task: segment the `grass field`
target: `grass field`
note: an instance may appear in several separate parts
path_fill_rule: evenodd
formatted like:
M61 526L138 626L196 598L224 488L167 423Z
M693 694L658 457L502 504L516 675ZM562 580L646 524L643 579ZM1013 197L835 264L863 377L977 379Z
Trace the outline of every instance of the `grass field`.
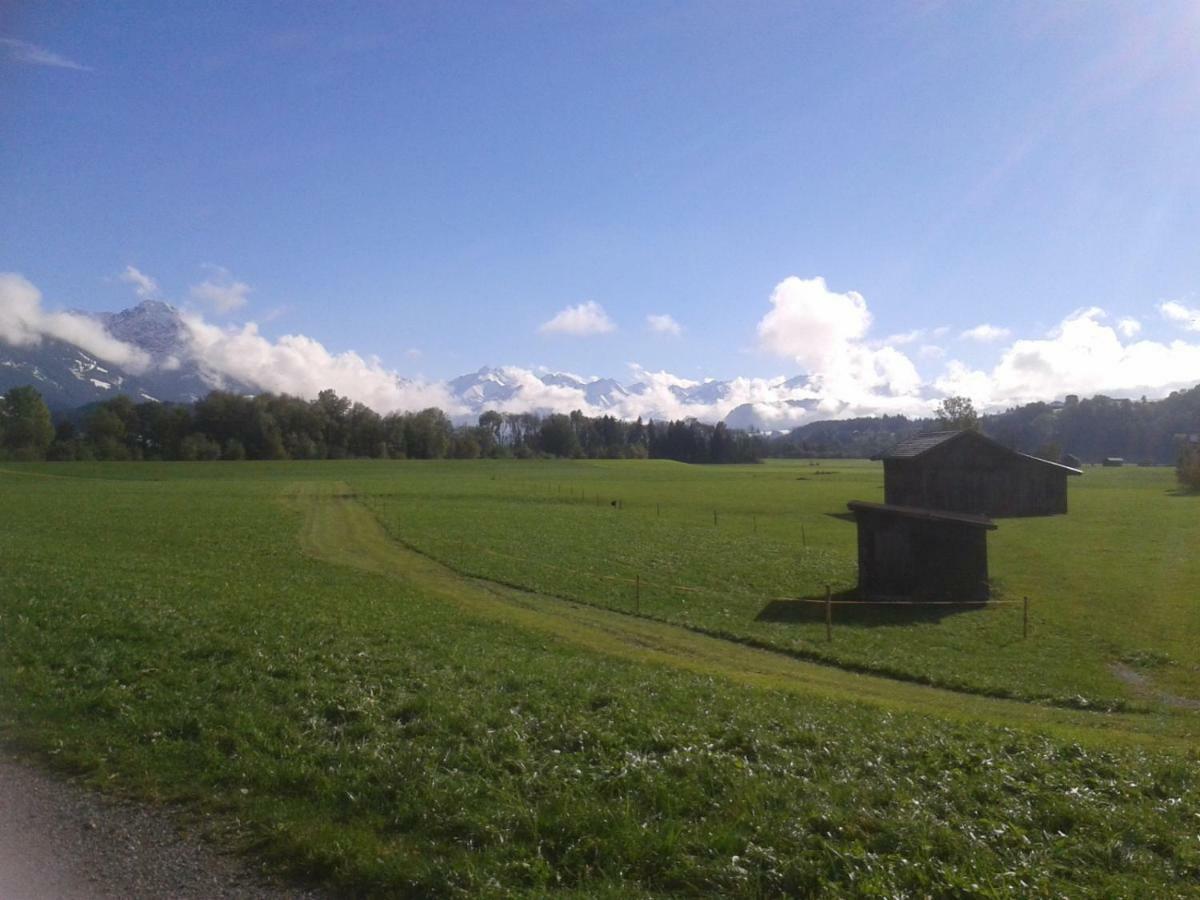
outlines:
M1111 674L1121 659L1163 693L1195 698L1196 586L1197 498L1175 497L1162 470L1094 471L1073 483L1068 517L1003 522L990 543L1001 595L1033 597L1033 633L1022 642L1017 606L908 622L836 621L831 644L820 622L762 619L773 597L810 597L853 586L853 526L836 517L850 498L879 499L879 470L866 464L712 469L648 463L327 463L20 466L0 472L0 732L6 744L110 789L215 814L220 837L353 895L537 893L551 888L580 894L715 893L749 896L812 892L997 896L1085 892L1116 897L1198 893L1200 857L1196 711L1166 707ZM1121 713L1069 709L923 686L915 680L989 693L1129 706ZM746 645L750 641L908 679L854 673ZM641 576L640 618L628 581Z
M416 466L403 479L376 478L368 470L351 481L397 539L463 572L755 641L787 651L899 677L996 695L1049 700L1065 704L1115 706L1139 702L1131 686L1113 674L1114 662L1152 671L1154 679L1183 697L1200 698L1200 670L1191 649L1200 641L1200 497L1175 495L1169 469L1092 470L1072 483L1069 516L1003 521L989 539L993 579L1000 602L982 610L835 608L835 640L827 643L822 604L826 586L846 598L856 582L855 525L845 518L847 499L882 499L881 467L869 463L774 464L726 469L656 463L570 463ZM1022 598L1030 597L1032 640L1022 640Z

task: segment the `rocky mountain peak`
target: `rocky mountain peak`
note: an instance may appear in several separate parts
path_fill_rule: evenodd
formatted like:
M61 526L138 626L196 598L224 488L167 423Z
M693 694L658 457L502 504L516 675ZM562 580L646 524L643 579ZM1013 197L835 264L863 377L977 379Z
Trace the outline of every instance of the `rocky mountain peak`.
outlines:
M111 335L121 341L133 344L149 352L152 356L159 358L179 353L185 344L185 327L178 311L174 306L159 300L145 300L135 306L116 313L101 314L100 318Z

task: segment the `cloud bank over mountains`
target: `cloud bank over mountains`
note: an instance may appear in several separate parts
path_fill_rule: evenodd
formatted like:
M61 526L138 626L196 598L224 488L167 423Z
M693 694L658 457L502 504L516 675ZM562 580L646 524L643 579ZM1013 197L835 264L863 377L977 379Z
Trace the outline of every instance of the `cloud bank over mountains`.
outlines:
M248 323L238 328L226 328L206 322L199 314L187 313L181 317L186 329L186 349L202 370L215 384L222 385L227 381L244 383L263 391L286 393L312 399L322 390L329 388L381 412L438 406L450 412L455 405L443 384L410 381L389 370L377 359L363 357L352 351L336 354L329 351L319 342L303 335L285 335L274 341L260 334L256 323Z
M142 349L114 338L100 321L83 314L66 312L45 312L42 308L40 291L22 276L12 273L0 273L0 341L18 347L35 346L47 338L74 344L93 356L136 373L143 372L151 363L150 355Z
M1007 342L1008 330L988 323L958 333L958 340L998 345L997 362L989 369L973 368L954 358L945 342L954 340L947 325L872 339L872 315L861 293L832 291L822 278L787 277L776 286L756 327L760 350L794 375L700 381L631 364L625 381L509 366L487 368L444 382L408 379L376 359L352 352L334 353L312 337L294 334L273 339L262 334L255 322L229 326L207 320L201 306L220 315L244 306L252 289L220 267L208 267L206 279L189 292L196 304L182 311L158 301L159 287L153 278L130 265L118 278L131 286L143 305L117 315L45 311L39 290L19 274L0 274L0 367L5 366L3 347L35 348L44 341L60 341L133 375L180 370L194 372L196 385L287 393L310 398L327 387L382 412L436 406L464 420L488 408L510 413L582 410L591 415L610 414L624 418L694 418L778 430L821 419L882 414L928 415L944 396L965 395L985 411L1071 393L1161 396L1200 381L1200 344L1182 338L1165 342L1136 339L1142 323L1127 317L1114 322L1098 307L1073 311L1048 335ZM598 303L590 302L564 309L538 329L544 334L574 337L613 333L618 327ZM1161 318L1186 334L1200 329L1200 313L1179 302L1159 303ZM671 316L653 313L645 318L652 331L677 339L683 331ZM931 377L923 377L912 357L941 370Z
M1130 340L1138 331L1129 327L1126 319L1110 325L1105 311L1094 306L1071 313L1044 339L1019 339L1003 350L998 363L989 371L973 370L953 360L934 385L942 394L972 396L977 406L989 409L1039 400L1068 393L1087 395L1098 393L1155 397L1200 383L1200 344L1177 340L1164 342Z

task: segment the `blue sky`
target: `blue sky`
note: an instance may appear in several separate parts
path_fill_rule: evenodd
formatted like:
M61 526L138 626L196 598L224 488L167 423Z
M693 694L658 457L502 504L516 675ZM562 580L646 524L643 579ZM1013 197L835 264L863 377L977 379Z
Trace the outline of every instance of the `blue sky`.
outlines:
M1131 366L1125 389L1152 392L1182 383L1200 336L1200 7L1193 3L803 3L7 4L0 13L0 270L19 273L40 291L45 309L119 309L137 300L127 266L153 278L157 294L228 330L253 320L263 336L309 335L334 354L352 349L403 375L442 380L489 363L627 377L629 363L687 378L771 377L807 372L838 347L874 352L890 342L922 380L898 390L925 399L962 388L1005 402L1035 390L997 387L1006 358L1019 369L1024 339L1045 355L1079 351L1053 343L1078 311L1121 343L1186 344L1160 375L1146 369L1153 349L1099 367ZM543 327L564 309L595 303L611 327L583 336ZM826 295L815 294L767 326L786 278L823 279ZM1061 390L1123 389L1065 362Z

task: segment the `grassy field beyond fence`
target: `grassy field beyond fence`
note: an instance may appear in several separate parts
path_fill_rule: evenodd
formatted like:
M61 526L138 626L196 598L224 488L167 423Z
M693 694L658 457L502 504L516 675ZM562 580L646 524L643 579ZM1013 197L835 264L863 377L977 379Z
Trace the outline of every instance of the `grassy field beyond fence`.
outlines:
M1165 470L1090 470L1071 484L1071 514L1046 520L1004 520L989 542L1002 597L1032 596L1032 634L1022 641L1019 605L887 621L841 614L827 643L823 621L771 612L771 603L853 588L854 526L842 517L847 499L880 499L880 471L870 463L697 468L666 463L373 463L10 465L0 475L0 742L109 791L202 813L215 838L351 896L704 894L708 895L1190 896L1200 882L1197 712L1158 704L1156 695L1196 698L1198 498L1175 496ZM802 663L591 606L632 612L863 668L984 692L1138 707L1127 714L1070 710L951 693ZM499 581L579 601L584 607L502 587Z
M883 478L878 464L845 461L736 467L692 467L671 463L430 464L410 468L397 478L366 468L351 482L394 537L466 573L764 643L781 649L908 678L989 693L1084 705L1135 702L1131 686L1114 672L1114 664L1154 668L1156 678L1185 697L1200 697L1200 670L1191 649L1200 638L1200 498L1177 495L1168 469L1094 469L1071 481L1068 516L1002 520L988 539L995 598L1003 602L980 608L925 608L903 612L835 607L833 642L827 642L822 604L827 584L839 598L851 597L856 580L855 526L845 510L848 499L881 500ZM1030 597L1030 639L1023 640L1022 598Z

